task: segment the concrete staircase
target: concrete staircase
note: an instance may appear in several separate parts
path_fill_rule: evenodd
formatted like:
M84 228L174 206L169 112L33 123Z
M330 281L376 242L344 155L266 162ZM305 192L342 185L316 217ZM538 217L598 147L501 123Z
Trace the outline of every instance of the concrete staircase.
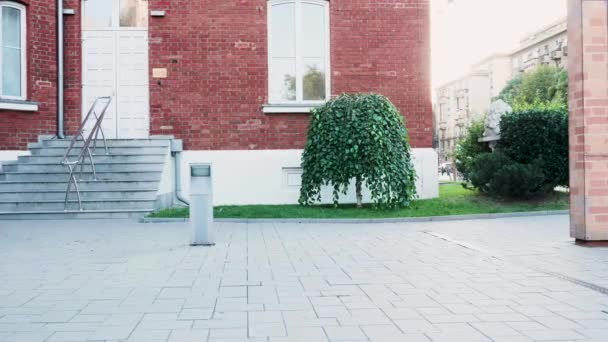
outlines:
M140 140L108 140L109 154L105 154L102 142L98 142L98 147L94 159L98 178L94 181L91 165L85 165L83 174L78 180L84 210L80 211L75 190L70 193L68 209L65 210L64 202L69 174L66 166L61 165L62 158L70 143L70 139L56 140L42 137L39 142L29 145L30 156L22 156L13 162L3 162L0 174L0 219L52 219L75 218L128 218L141 217L155 209L164 167L170 155L171 138L163 137ZM73 152L75 156L81 150L77 148Z

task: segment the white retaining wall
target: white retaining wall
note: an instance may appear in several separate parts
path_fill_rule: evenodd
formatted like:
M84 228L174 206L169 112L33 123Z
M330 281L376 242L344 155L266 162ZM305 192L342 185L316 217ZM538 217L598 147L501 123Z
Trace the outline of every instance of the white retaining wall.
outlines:
M181 169L183 196L188 197L190 183L189 164L212 164L214 200L215 205L279 204L297 204L301 171L300 167L302 150L260 150L248 151L183 151ZM438 190L437 153L432 149L412 149L418 179L417 184L418 193L420 198L434 198L438 196ZM341 203L355 203L354 188L345 196L341 196ZM322 193L323 202L330 203L332 199L331 189L325 189ZM364 195L364 201L369 201L369 193Z
M4 162L17 160L18 156L29 155L30 153L29 151L25 150L26 151L18 150L9 150L3 151L5 150L0 150L0 172L2 169L2 163Z

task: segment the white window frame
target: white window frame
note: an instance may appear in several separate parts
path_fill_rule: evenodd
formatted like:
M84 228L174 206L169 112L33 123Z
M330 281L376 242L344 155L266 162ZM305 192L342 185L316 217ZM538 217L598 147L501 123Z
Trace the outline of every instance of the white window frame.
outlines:
M269 0L267 4L268 56L268 99L271 105L265 106L264 111L268 113L301 112L309 112L311 108L321 105L328 101L331 97L331 58L330 13L329 0ZM295 13L296 21L295 25L296 51L296 100L292 101L285 100L277 102L272 102L271 97L272 81L271 77L272 53L270 43L272 40L272 6L290 3L295 4ZM325 11L325 33L326 37L325 48L325 100L303 100L303 70L300 38L302 30L302 3L314 4L323 6ZM273 105L278 105L273 108Z
M25 100L27 96L27 50L26 43L27 39L26 36L27 32L26 13L26 7L23 5L15 2L5 1L0 1L0 10L5 7L8 7L16 9L20 11L21 19L20 23L21 25L20 31L21 45L21 96L7 96L3 95L2 82L2 70L0 67L0 100L4 99L9 100ZM0 44L2 44L1 40L2 38L2 26L0 22ZM2 53L0 53L0 65L2 65Z

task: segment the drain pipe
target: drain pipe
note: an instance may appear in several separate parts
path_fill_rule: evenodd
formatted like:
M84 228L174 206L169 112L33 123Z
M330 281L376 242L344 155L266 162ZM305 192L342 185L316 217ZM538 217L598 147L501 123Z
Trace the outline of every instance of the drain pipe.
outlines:
M63 6L63 0L57 0L57 136L60 140L65 138L64 127L64 29Z
M180 203L183 205L188 206L190 205L189 201L184 198L182 194L181 183L181 155L183 151L183 145L182 140L173 139L171 142L171 151L174 161L174 170L175 192L175 197L178 203L182 202Z

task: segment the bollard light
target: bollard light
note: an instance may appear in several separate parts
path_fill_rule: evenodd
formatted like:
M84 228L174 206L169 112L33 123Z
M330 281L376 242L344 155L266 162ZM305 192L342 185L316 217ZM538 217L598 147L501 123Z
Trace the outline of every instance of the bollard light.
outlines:
M193 231L193 235L191 243L194 246L211 246L215 245L215 233L213 225L213 210L212 187L212 180L211 165L207 164L191 164L190 207L190 220Z

